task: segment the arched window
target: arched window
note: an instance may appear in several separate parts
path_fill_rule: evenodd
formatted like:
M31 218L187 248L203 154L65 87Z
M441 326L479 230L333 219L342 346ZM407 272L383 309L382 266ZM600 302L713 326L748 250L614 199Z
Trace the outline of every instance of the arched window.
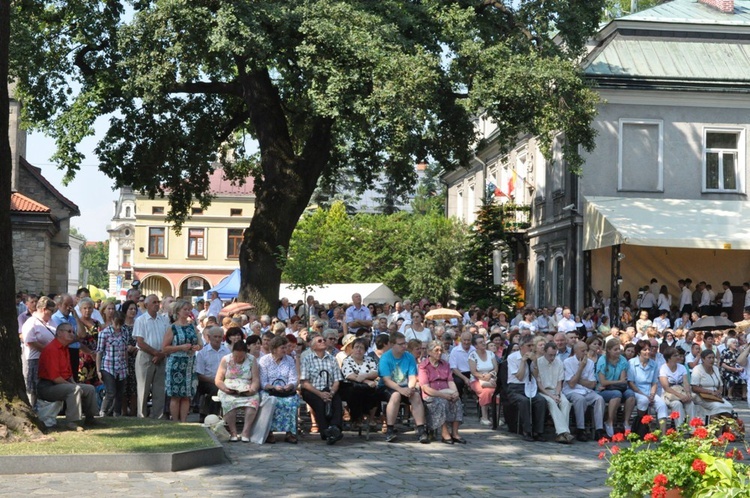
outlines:
M125 217L127 218L131 217L131 208L130 206L126 206L125 211Z
M536 306L537 308L546 306L546 265L544 260L538 260L537 264L536 275L537 280L536 301Z
M567 304L563 302L565 297L564 292L564 260L562 255L557 255L554 260L554 266L553 270L555 286L554 304L561 306Z

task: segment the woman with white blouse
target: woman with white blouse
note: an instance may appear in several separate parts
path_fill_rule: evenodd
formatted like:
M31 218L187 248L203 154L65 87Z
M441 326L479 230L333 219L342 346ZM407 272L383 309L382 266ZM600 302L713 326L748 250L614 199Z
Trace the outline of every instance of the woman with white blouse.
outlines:
M470 388L478 395L481 412L481 424L487 426L492 425L488 417L488 408L491 403L495 392L497 371L498 365L494 355L486 349L486 339L482 336L475 336L473 340L475 350L470 353L468 359L471 374L470 383Z

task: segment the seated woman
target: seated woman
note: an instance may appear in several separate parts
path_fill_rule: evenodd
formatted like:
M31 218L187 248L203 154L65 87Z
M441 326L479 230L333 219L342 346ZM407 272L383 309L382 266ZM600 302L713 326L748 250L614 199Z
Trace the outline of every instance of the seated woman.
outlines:
M264 356L258 361L260 378L260 384L267 395L281 394L281 397L277 395L269 434L265 442L272 444L276 442L273 432L286 432L285 441L292 444L297 444L297 412L300 402L299 397L296 392L298 375L295 359L288 355L288 339L284 336L275 336L269 344L270 354ZM290 392L294 393L289 396Z
M639 340L635 346L635 356L629 363L628 379L630 387L635 394L638 413L637 414L637 420L647 413L649 406L653 406L657 412L657 416L662 434L666 429L666 422L668 418L668 414L667 407L662 397L657 394L657 389L658 375L656 362L650 358L650 351L651 345L648 340Z
M257 335L251 335L247 337L245 342L247 346L248 350L248 354L255 358L257 361L260 357L261 343L261 337Z
M427 423L429 430L434 431L440 430L443 443L449 444L458 443L465 444L466 440L460 436L459 430L463 417L463 407L448 363L442 359L443 343L437 340L429 343L428 348L428 358L419 364L418 372L419 382L421 386L423 400L427 409ZM448 424L452 424L450 430Z
M225 336L225 344L230 351L233 351L233 346L236 342L245 340L244 333L240 327L231 327L226 329Z
M481 424L487 426L492 424L488 416L488 408L492 401L496 386L496 380L498 365L494 354L490 353L486 348L485 338L482 336L475 336L472 341L475 347L475 351L471 352L468 358L471 374L470 385L473 390L478 395L481 412Z
M693 368L690 382L694 394L693 399L694 403L702 408L706 415L711 416L730 416L733 408L730 402L722 398L723 383L721 377L721 373L715 363L716 359L713 350L707 349L700 353L701 363ZM715 399L705 399L700 395L704 395Z
M222 358L214 381L219 391L219 396L224 414L224 418L228 425L230 434L230 442L238 442L236 422L236 410L241 409L245 411L243 430L241 436L242 442L250 442L250 432L260 401L258 393L260 384L258 365L254 358L247 354L247 346L244 342L240 341L234 343L231 354Z
M622 354L619 340L612 340L607 342L604 355L600 356L596 364L596 370L599 393L607 404L607 418L604 423L604 428L609 438L614 434L614 424L617 412L620 406L624 400L624 430L631 430L630 421L632 412L635 406L635 396L633 391L628 387L627 378L629 367L628 361Z
M721 354L721 358L720 366L722 373L722 379L726 387L727 393L730 399L734 398L735 400L746 399L746 382L741 375L743 368L737 361L741 353L738 341L735 337L729 337L726 341L726 348ZM733 394L735 387L740 388L740 395Z
M367 340L359 338L352 343L351 354L343 361L342 372L344 379L341 388L341 395L343 400L347 402L351 420L356 426L364 422L367 423L368 430L377 427L375 419L375 413L380 403L377 390L378 364L369 356L365 356L368 346Z
M676 348L672 347L666 347L662 353L666 362L660 369L659 376L659 380L663 390L663 399L672 412L678 412L679 416L675 421L676 426L680 426L686 418L692 419L694 415L694 405L692 401L692 391L686 369L682 362L684 358Z

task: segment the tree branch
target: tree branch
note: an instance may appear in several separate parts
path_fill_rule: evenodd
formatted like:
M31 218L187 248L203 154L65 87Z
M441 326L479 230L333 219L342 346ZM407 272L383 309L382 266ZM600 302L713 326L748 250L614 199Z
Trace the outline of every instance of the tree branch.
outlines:
M230 118L217 135L216 139L218 143L223 143L234 132L237 127L247 120L251 116L247 110L243 110L239 111Z
M176 83L166 88L168 93L208 94L221 94L242 96L242 90L239 84L236 82L225 83L221 82L189 82L185 83Z
M489 8L493 7L501 12L507 19L511 28L517 29L530 41L535 43L538 48L540 48L542 44L542 40L537 36L531 33L532 32L517 22L513 11L505 5L502 1L494 0L482 0L475 10L479 15Z

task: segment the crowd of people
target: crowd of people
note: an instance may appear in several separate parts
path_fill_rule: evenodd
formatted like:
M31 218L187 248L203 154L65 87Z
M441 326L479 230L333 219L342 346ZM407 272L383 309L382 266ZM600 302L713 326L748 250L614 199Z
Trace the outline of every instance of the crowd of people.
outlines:
M554 426L555 441L564 444L598 438L631 428L631 422L650 410L663 428L675 412L678 422L694 416L732 416L731 398L747 399L747 362L750 349L745 336L750 323L750 306L745 308L744 319L726 330L705 331L692 328L703 312L728 314L726 307L675 306L663 287L652 304L645 289L632 309L624 300L614 324L609 320L607 301L599 292L591 305L576 316L568 307L519 308L511 320L502 309L469 307L432 320L429 312L443 306L426 300L364 305L360 294L353 294L350 304L318 303L312 295L294 306L283 297L275 314L258 316L252 309L228 314L217 293L196 302L129 291L123 304L93 302L85 288L73 295L19 296L19 319L24 375L30 402L36 410L46 403L66 401L66 427L96 424L98 415L164 418L185 422L192 408L199 411L201 422L210 414L223 414L232 441L250 442L255 421L265 420L261 442L274 443L281 432L284 441L296 445L301 411L305 404L311 418L311 431L331 445L342 439L345 425L368 431L383 428L386 442L399 440L398 417L413 421L417 441L466 444L460 432L468 392L480 407L480 424L493 425L491 410L499 398L508 427L527 441L543 440L548 413Z

